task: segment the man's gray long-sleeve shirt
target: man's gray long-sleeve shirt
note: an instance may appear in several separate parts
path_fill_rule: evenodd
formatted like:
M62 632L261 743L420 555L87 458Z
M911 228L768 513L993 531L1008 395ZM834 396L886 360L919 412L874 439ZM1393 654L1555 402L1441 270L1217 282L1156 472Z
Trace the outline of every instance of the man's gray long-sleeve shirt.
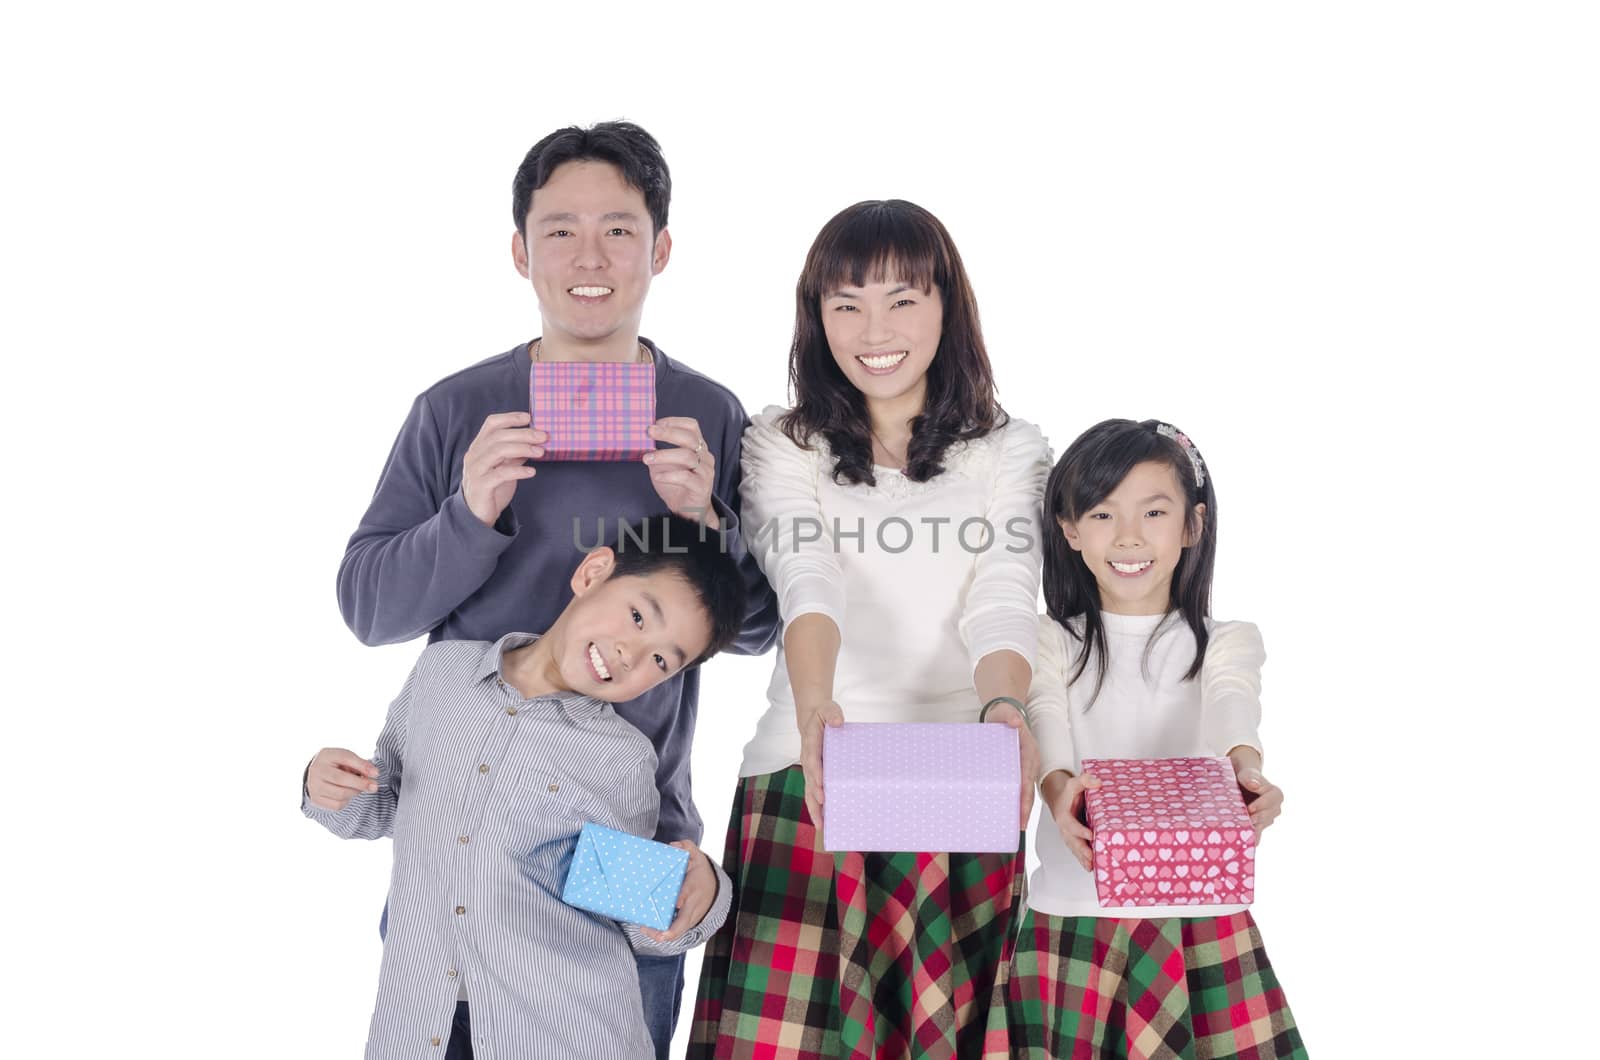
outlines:
M523 344L443 379L417 398L388 458L370 506L348 544L338 577L338 595L345 622L366 644L398 643L426 634L431 642L442 640L494 641L510 631L547 631L571 597L570 577L586 550L615 539L618 526L665 510L642 462L537 463L538 475L518 484L514 497L494 528L483 525L468 509L460 490L463 457L489 415L528 409L529 344ZM743 546L738 520L741 436L748 420L738 399L726 388L672 360L646 340L655 357L658 415L695 418L715 462L714 503L722 525L722 538L745 578L748 606L744 629L730 650L756 655L770 648L779 629L776 602L766 580ZM650 740L658 757L657 785L661 798L658 840L702 839L703 825L690 793L690 749L697 713L700 670L691 667L616 710Z

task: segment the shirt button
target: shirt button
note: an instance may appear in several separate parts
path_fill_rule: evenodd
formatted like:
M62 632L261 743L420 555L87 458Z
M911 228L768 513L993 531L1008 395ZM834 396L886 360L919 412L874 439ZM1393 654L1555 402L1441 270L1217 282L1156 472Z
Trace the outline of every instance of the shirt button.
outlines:
M506 707L506 713L511 716L515 716L517 713L517 709L514 707Z
M488 773L490 767L486 764L481 764L478 768L479 774L484 774Z
M449 978L456 978L458 973L456 969L450 969L447 974Z
M558 784L552 783L548 785L548 791L552 793L559 792L560 789Z
M463 835L458 837L458 843L464 845L469 842L469 836Z
M456 915L463 915L466 911L466 907L458 905L455 909Z
M441 1042L440 1038L435 1036L430 1039L431 1045L435 1047L439 1046Z

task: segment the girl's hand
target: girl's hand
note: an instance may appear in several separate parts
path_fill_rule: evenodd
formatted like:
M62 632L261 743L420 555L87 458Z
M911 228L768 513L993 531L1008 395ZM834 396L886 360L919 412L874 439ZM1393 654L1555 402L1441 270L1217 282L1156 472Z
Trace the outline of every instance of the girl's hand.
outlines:
M1237 781L1242 792L1251 821L1259 836L1280 814L1284 796L1282 790L1265 778L1260 770L1261 757L1253 747L1239 746L1230 750L1228 756L1233 765Z
M984 719L985 723L999 722L1018 730L1019 736L1021 767L1021 778L1020 829L1026 831L1031 813L1040 759L1037 745L1020 712L1011 703L1001 702L991 707Z
M1243 768L1236 768L1236 776L1244 797L1251 821L1259 836L1280 815L1284 796L1282 789L1268 781L1255 766L1247 766Z
M1041 781L1041 791L1067 848L1086 871L1093 871L1092 841L1093 833L1079 818L1085 791L1100 788L1101 782L1092 773L1074 777L1064 770L1054 770Z
M818 707L800 712L801 764L805 780L805 802L815 829L822 829L823 783L822 748L824 727L843 725L844 716L838 703L831 701Z

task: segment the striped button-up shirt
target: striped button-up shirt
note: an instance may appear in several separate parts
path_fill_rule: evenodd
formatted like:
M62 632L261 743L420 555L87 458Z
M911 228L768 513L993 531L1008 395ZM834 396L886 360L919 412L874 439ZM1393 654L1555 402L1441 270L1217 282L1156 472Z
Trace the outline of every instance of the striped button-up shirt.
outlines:
M469 1003L475 1059L651 1057L653 1049L643 1016L633 950L668 956L698 945L718 929L728 914L732 887L718 866L718 899L701 923L671 945L656 944L637 929L564 905L559 896L581 826L586 820L649 838L657 824L656 757L648 740L602 701L574 693L525 699L501 675L502 654L536 638L514 632L496 642L440 641L424 650L390 710L373 758L380 771L378 792L358 794L341 812L326 811L303 801L303 812L343 838L394 837L395 855L389 895L389 923L366 1054L370 1058L442 1058L460 993Z

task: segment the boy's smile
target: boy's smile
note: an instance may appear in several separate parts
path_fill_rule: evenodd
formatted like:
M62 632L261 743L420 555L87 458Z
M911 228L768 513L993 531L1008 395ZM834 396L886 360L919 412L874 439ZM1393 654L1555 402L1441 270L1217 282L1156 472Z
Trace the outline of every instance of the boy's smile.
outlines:
M711 641L711 621L697 593L683 577L667 569L640 575L612 575L616 554L609 548L599 548L588 554L572 576L573 599L543 638L506 654L506 677L526 698L569 690L611 703L632 700L691 664L705 652Z

